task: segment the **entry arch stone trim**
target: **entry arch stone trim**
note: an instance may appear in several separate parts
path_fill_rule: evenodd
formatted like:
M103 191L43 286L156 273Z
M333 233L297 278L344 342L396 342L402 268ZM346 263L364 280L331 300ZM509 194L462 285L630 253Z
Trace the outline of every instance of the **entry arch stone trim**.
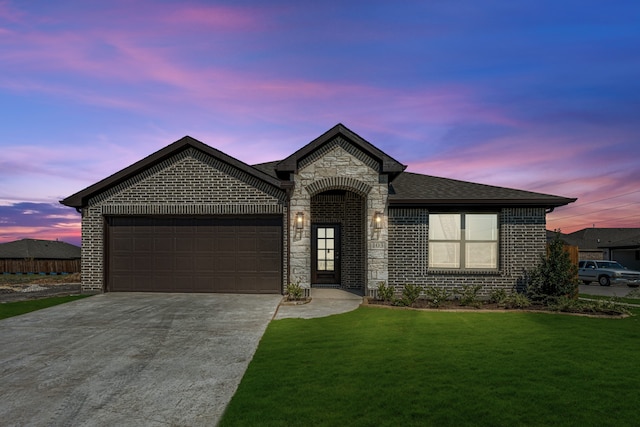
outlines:
M350 177L336 176L314 181L305 188L308 193L312 197L322 192L332 190L346 190L351 191L361 196L366 198L373 187L366 183Z

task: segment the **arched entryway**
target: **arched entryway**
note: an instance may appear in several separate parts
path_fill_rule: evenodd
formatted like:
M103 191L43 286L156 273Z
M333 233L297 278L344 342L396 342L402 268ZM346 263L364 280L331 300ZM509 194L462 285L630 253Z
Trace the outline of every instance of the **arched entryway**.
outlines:
M311 287L331 287L362 290L366 281L366 198L354 192L342 189L335 189L318 193L311 197Z

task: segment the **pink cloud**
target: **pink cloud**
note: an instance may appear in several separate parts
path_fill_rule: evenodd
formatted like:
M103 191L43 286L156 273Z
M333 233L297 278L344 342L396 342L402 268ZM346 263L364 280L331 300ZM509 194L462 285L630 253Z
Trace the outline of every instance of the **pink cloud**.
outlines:
M185 50L198 43L181 39L180 48L171 44L158 44L157 40L179 31L174 26L204 25L208 31L215 31L220 24L224 29L244 30L261 26L270 19L268 13L248 9L201 6L174 7L161 6L129 13L131 21L141 14L149 18L144 31L137 28L125 28L117 24L112 27L91 26L92 19L88 16L87 29L82 31L41 29L24 30L8 40L16 47L2 55L10 69L19 70L18 76L6 77L0 84L14 90L41 91L75 99L82 103L149 112L162 102L188 103L221 112L248 115L248 120L267 116L278 121L289 120L297 113L299 118L312 114L314 118L327 115L326 102L332 102L341 115L349 114L358 123L370 123L391 132L408 112L417 113L425 123L439 123L470 119L514 126L514 121L499 111L481 106L472 100L468 89L461 87L433 87L410 92L348 83L271 77L249 70L235 70L223 66L193 65L181 60ZM131 92L99 93L92 89L95 81L136 85ZM390 120L388 125L372 122L369 113L385 111ZM50 78L50 73L78 75L79 79L59 79L53 83L40 83ZM213 43L206 46L206 56L215 57L218 44L224 52L224 43ZM312 99L318 102L298 113L301 103Z
M79 241L81 225L80 215L73 210L55 203L42 203L24 202L12 203L0 202L0 243L12 241L24 238L33 238L49 240L61 239L67 241Z
M254 29L262 24L257 16L256 11L245 8L241 8L218 6L201 5L199 6L180 6L178 9L162 11L157 20L179 25L183 27L187 26L191 28L195 25L203 26L209 29L213 28L217 29L234 30L249 30Z

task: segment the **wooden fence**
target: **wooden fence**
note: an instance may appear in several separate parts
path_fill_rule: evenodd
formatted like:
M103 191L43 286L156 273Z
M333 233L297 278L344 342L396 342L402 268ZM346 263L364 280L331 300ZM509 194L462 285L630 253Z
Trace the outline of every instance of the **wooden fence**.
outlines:
M0 259L0 274L5 273L44 273L48 274L55 273L76 273L80 272L80 259L70 260L49 260L27 259L20 260L6 259Z
M578 267L579 259L579 248L578 246L574 246L568 245L565 244L563 247L564 251L569 254L570 259L573 264L577 267ZM549 252L550 245L548 244L547 244L547 255Z
M577 246L564 245L564 249L569 255L571 261L577 268L579 261L579 247Z

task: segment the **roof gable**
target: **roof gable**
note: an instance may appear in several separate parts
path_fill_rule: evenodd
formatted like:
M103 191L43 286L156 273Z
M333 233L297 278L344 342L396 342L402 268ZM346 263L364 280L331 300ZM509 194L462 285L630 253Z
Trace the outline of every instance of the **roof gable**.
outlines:
M225 163L277 188L281 188L281 181L253 167L230 156L193 138L189 136L185 136L179 140L114 174L59 202L65 205L77 208L85 207L89 199L114 187L181 152L190 148L195 149L224 163Z
M327 144L339 137L344 138L347 142L363 152L379 163L379 174L390 174L390 181L405 170L406 166L402 164L377 148L367 141L341 124L338 124L326 132L275 165L275 172L284 179L288 179L288 174L298 170L300 162L308 158Z

